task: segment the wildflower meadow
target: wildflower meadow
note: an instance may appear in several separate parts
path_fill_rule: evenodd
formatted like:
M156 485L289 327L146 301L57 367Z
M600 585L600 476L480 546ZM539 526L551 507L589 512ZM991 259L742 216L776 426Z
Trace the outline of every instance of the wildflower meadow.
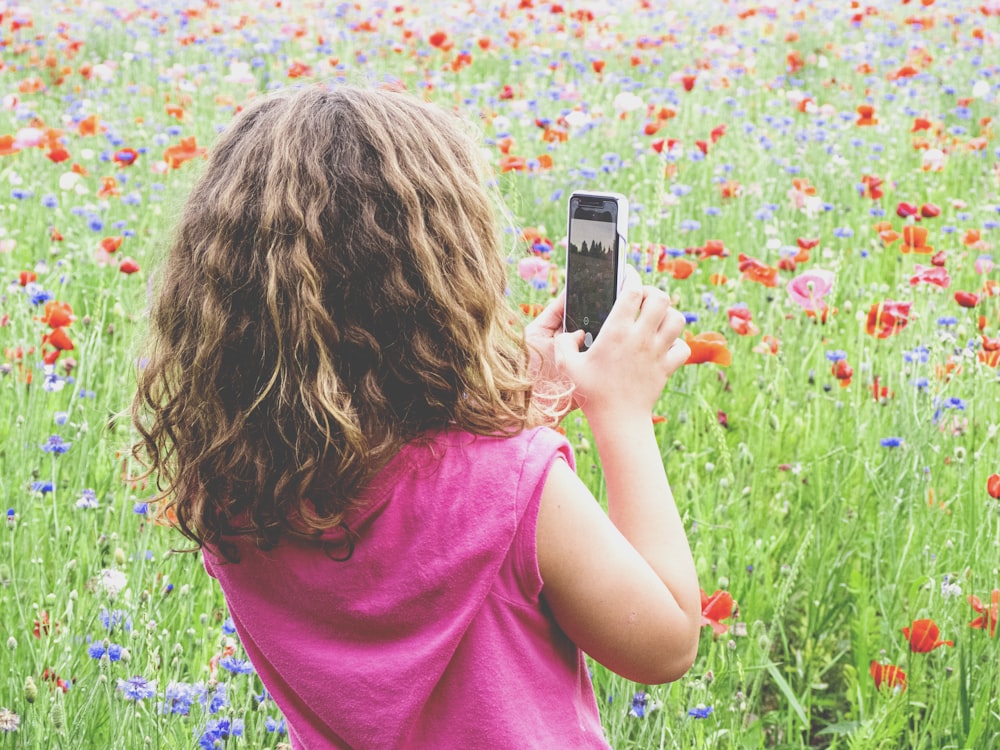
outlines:
M462 113L477 130L506 206L512 313L528 321L562 286L567 197L573 189L616 190L631 200L629 261L685 313L692 360L669 381L655 418L664 461L688 529L703 591L703 634L696 663L686 678L664 687L632 684L593 664L593 679L607 735L614 748L992 748L1000 745L1000 257L1000 3L996 0L608 0L412 0L337 2L278 0L83 0L0 2L0 513L0 748L277 748L289 742L284 720L251 666L228 617L221 593L179 535L156 520L156 485L129 456L136 436L128 416L150 290L182 200L220 130L249 98L283 86L351 82L404 89ZM584 419L576 412L562 422L585 480L601 498L601 468Z

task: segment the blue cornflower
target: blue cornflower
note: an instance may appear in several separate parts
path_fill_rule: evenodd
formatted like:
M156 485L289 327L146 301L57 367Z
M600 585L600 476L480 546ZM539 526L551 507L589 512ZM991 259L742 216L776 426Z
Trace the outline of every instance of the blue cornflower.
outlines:
M276 720L269 716L266 718L265 725L266 731L272 733L276 733L281 735L285 734L287 730L286 725L286 720L282 718Z
M54 295L50 292L36 285L28 285L29 300L33 306L37 306L54 299Z
M648 699L648 695L644 692L638 692L634 694L629 712L629 714L638 718L642 718L645 716Z
M60 426L65 425L69 418L69 412L63 411L58 411L54 413L54 423Z
M847 359L847 353L842 350L832 350L825 353L825 357L830 361L835 363L839 361Z
M122 656L122 646L114 643L106 643L103 641L99 641L91 644L88 648L88 655L95 660L99 660L106 655L110 661L115 662L120 661Z
M916 388L921 389L929 387L929 379L925 377L918 377L913 380L912 383Z
M149 506L148 502L138 502L133 505L133 513L140 515L147 515L149 511Z
M87 489L82 490L81 495L78 499L75 504L77 508L91 509L99 507L99 503L97 499L95 490L87 488Z
M54 489L54 483L47 481L36 481L31 483L30 489L34 492L40 492L43 494L51 493Z
M888 437L880 440L880 446L888 448L894 448L902 446L904 442L903 438L897 437Z
M189 715L191 706L204 695L206 689L203 683L170 682L165 689L163 702L161 706L161 712L185 716Z
M213 689L210 698L207 691L200 696L200 700L210 714L215 714L229 706L228 700L227 687L226 683L217 683Z
M232 736L240 736L243 734L244 724L242 720L236 719L232 720L226 719L220 719L218 720L210 720L207 724L199 740L199 747L212 750L218 746L217 743L225 740Z
M148 680L141 676L137 675L126 679L119 678L117 682L117 688L123 695L128 700L136 702L154 697L156 693L156 682Z
M124 631L130 632L132 628L132 623L131 619L125 611L120 609L110 610L106 608L102 608L98 615L98 619L107 630L111 631L121 626Z
M949 397L942 402L942 406L946 409L954 409L962 411L966 410L967 406L965 402L961 398L955 397Z
M255 670L249 660L242 659L232 656L226 656L219 660L219 665L228 671L234 674L250 674Z
M679 227L683 231L695 231L701 228L701 223L696 220L692 219L685 219L680 222Z
M236 633L236 629L233 621L231 617L227 617L223 622L221 628L223 634L228 635L232 635Z
M60 435L51 435L42 446L42 450L47 453L58 454L63 454L68 451L72 444L63 440Z
M698 314L693 312L685 312L683 313L686 324L690 324L696 322L699 320Z
M713 713L714 709L712 706L706 706L700 703L699 705L689 710L688 715L695 718L704 719Z
M939 326L946 327L957 325L958 321L957 317L951 316L943 316L938 318L936 322Z

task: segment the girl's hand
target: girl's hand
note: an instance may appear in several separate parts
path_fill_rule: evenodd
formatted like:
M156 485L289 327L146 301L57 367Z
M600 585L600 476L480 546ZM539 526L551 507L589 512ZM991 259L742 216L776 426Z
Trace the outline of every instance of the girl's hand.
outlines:
M651 286L643 287L638 273L628 266L622 289L598 336L588 351L580 352L584 334L581 330L555 336L555 359L558 369L575 387L574 398L590 420L607 416L611 418L648 417L659 398L667 378L690 357L690 350L680 337L685 324L684 316L674 308L665 293Z
M556 338L562 334L565 303L565 292L563 291L547 305L539 315L525 327L525 336L531 355L530 370L536 385L536 392L540 397L554 397L557 405L556 412L560 419L579 405L571 393L572 385L565 375L560 374L556 361L555 346Z

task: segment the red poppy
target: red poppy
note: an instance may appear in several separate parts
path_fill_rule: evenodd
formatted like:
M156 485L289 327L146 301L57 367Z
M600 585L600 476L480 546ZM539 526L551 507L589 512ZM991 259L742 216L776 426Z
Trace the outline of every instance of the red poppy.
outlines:
M294 60L287 71L287 76L290 78L308 77L313 75L313 68L307 64L297 60Z
M926 244L927 240L928 230L924 227L920 227L913 225L908 225L902 229L903 243L900 249L904 253L908 253L913 252L923 254L933 254L933 247Z
M912 203L902 201L898 203L896 210L896 214L901 218L916 217L919 211L918 207Z
M759 329L752 321L752 314L748 308L739 306L735 306L728 309L727 313L730 327L738 334L742 336L753 335L759 334Z
M838 360L832 365L831 372L840 382L841 387L846 387L850 385L854 371L846 360Z
M672 277L679 280L687 278L692 275L697 266L694 262L682 258L672 259L664 253L659 260L657 268L658 272L663 273L670 273Z
M69 159L71 154L64 148L60 146L57 146L48 151L46 155L48 159L55 163L60 163Z
M114 177L107 176L107 177L102 178L102 182L97 194L99 198L119 197L121 193L117 181Z
M513 155L504 155L500 161L500 171L503 173L514 171L527 171L527 161L524 157Z
M119 272L129 275L138 272L140 268L137 262L130 257L126 257L121 262L119 266Z
M18 279L19 285L23 287L28 285L26 284L33 282L37 280L37 274L32 271L20 271Z
M730 365L733 360L725 338L722 334L715 332L705 332L694 336L688 331L684 331L685 341L692 352L685 364L690 365L706 363L711 363L726 366Z
M878 124L879 120L875 116L875 110L872 105L865 104L858 106L856 110L859 116L856 125L861 126L869 126Z
M123 236L110 236L102 239L99 244L101 249L108 253L114 253L121 245L123 241Z
M914 273L910 279L910 284L915 286L921 283L925 283L937 286L941 288L946 288L950 285L951 279L945 268L937 266L926 267L916 263Z
M743 278L747 280L756 282L768 287L777 287L778 268L771 267L759 260L741 253L738 257L738 269L743 274Z
M987 478L987 493L994 499L1000 499L1000 474L994 473Z
M73 350L75 347L73 343L70 339L64 327L58 327L53 329L50 333L43 337L43 342L51 345L58 350L63 351Z
M734 609L734 604L732 596L728 591L716 590L710 597L704 590L700 590L702 611L701 626L711 626L715 634L721 634L728 631L729 625L719 622L732 616Z
M930 203L921 204L920 211L920 215L924 218L934 218L940 215L941 211L941 208L934 204Z
M957 291L954 296L956 302L961 306L967 308L974 308L979 304L980 298L978 294L965 291Z
M428 37L428 42L434 47L442 50L443 51L448 51L453 48L454 44L446 31L441 30L437 30Z
M97 115L91 115L78 123L78 134L84 136L91 135L95 135L106 130L105 126L101 125Z
M911 651L915 653L927 653L941 646L955 646L952 640L943 641L939 639L940 631L936 623L931 619L914 620L911 627L903 627L902 631L909 643Z
M868 312L865 330L867 334L883 339L888 338L905 328L908 323L912 302L888 301L873 304Z
M890 664L883 665L873 660L870 666L870 672L877 689L881 689L883 685L892 688L898 688L902 690L906 688L906 673L900 668Z
M682 85L685 91L689 92L693 90L697 77L696 75L688 74L681 76Z
M124 148L115 152L113 157L114 161L119 167L124 168L134 164L139 154L135 149L129 148Z
M916 117L910 132L916 132L924 130L929 130L931 127L931 123L928 119L921 117Z
M991 596L991 602L988 608L983 604L979 598L974 595L968 596L968 602L980 616L969 623L969 627L977 629L988 629L991 637L995 637L998 619L1000 619L1000 589L993 589Z
M50 301L45 304L44 310L44 314L40 321L48 324L52 328L62 328L70 325L75 319L72 308L68 303L55 301Z
M722 240L710 239L702 247L695 250L700 259L704 259L708 257L728 257L729 253L728 249L726 249Z
M861 181L864 188L863 195L873 200L877 200L884 196L882 189L883 179L879 177L871 175L862 175Z
M175 169L185 162L203 156L206 152L206 148L198 148L195 135L181 140L179 144L168 147L164 152L163 158L170 167Z

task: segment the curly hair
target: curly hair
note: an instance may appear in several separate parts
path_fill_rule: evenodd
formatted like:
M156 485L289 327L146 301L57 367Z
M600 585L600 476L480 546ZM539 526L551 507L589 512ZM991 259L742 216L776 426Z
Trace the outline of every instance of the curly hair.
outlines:
M512 433L553 419L532 395L528 348L505 296L507 280L495 200L484 184L488 174L477 146L456 115L397 91L315 85L276 93L251 101L220 136L186 202L168 251L150 315L150 332L131 415L141 437L132 452L157 479L162 510L189 540L223 548L224 535L247 534L266 549L288 534L309 538L340 524L361 490L404 444L431 430L453 425L476 434Z

